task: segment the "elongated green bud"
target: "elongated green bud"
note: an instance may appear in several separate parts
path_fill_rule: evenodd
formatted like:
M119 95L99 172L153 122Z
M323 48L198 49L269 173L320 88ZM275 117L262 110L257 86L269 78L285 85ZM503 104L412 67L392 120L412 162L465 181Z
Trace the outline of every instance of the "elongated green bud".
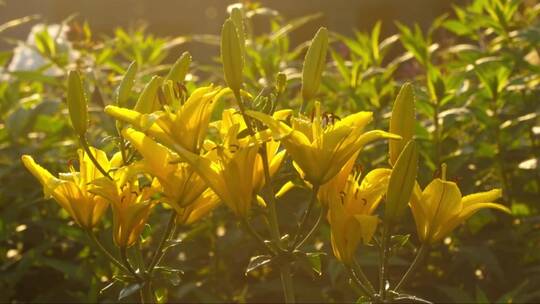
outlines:
M76 132L80 136L84 137L88 126L87 107L87 101L81 79L79 73L76 71L70 71L68 75L68 84L67 101L70 118L73 127Z
M414 135L415 123L415 99L412 85L408 83L403 85L394 103L390 121L389 132L395 134L399 135L403 138L400 140L393 140L389 141L389 160L391 165L394 165L398 157L408 141L412 139Z
M150 113L156 111L160 108L160 104L157 96L159 88L163 81L163 78L158 76L154 76L150 81L144 88L140 95L134 108L135 111L142 113Z
M116 102L119 107L129 107L127 102L131 93L132 88L134 84L135 77L138 70L138 65L136 61L133 61L129 66L126 71L122 80L118 88Z
M243 59L241 45L234 22L230 19L227 19L224 24L221 35L221 55L226 83L235 92L240 92L243 80Z
M184 82L186 74L188 73L190 64L191 64L192 58L192 57L189 52L184 52L175 63L174 63L165 79L166 80L171 80L177 82Z
M391 173L387 190L385 210L384 217L391 223L397 223L402 216L410 199L416 179L418 162L418 154L415 142L411 139L404 148L398 158L393 168Z
M326 28L323 27L318 30L309 47L304 61L302 73L302 86L301 91L304 102L311 100L316 94L320 85L323 71L325 67L328 45L328 32Z
M238 36L242 53L242 55L245 59L245 30L243 14L242 9L238 7L235 7L231 10L230 17L234 24L237 31Z

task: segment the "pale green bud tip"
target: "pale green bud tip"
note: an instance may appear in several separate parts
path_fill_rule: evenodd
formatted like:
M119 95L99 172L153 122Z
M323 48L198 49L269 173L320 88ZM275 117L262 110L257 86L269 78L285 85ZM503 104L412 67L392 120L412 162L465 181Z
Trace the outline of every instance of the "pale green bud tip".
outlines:
M188 52L184 52L174 64L166 77L166 80L171 80L177 82L183 82L189 70L189 67L192 61L192 57L190 53Z
M243 81L243 77L242 73L244 64L243 59L242 49L239 37L234 23L231 19L227 19L223 26L221 37L221 55L226 83L233 91L238 92L240 91Z
M74 129L78 134L82 136L86 133L88 123L87 114L87 103L81 79L79 73L76 71L70 71L68 75L68 84L67 101L70 118L72 125Z
M154 76L150 81L145 87L141 93L133 110L143 113L150 113L159 110L160 104L158 98L158 90L163 82L163 78L158 76Z
M233 7L230 14L231 18L231 19L234 23L238 32L243 32L243 17L241 9L238 7Z
M127 102L131 93L132 88L134 84L136 74L138 70L138 65L136 61L133 61L129 66L126 71L122 80L118 88L117 99L116 101L118 106L124 107L128 107Z
M245 33L244 20L243 13L241 7L236 6L232 8L230 17L233 22L235 26L240 44L240 47L242 52L242 56L245 56Z

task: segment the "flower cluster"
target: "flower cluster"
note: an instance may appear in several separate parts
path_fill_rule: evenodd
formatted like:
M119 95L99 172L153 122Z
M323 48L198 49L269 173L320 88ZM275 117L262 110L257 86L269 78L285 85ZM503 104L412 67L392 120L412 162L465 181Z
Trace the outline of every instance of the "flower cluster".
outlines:
M197 88L187 97L178 88L185 75L178 71L170 71L168 78L154 77L141 93L133 109L120 101L105 108L105 112L117 121L119 150L110 160L105 152L88 145L85 136L88 126L86 99L78 72L70 72L68 86L68 104L72 123L84 149L79 151L78 170L70 163L69 172L54 176L27 155L22 156L23 163L43 186L45 195L54 198L82 228L90 232L98 226L110 204L112 211L114 243L123 251L136 244L155 206L161 203L172 212L172 226L193 224L222 203L259 239L272 258L283 261L283 256L296 254L315 229L322 218L326 218L331 228L331 244L335 257L346 265L354 265L357 248L361 243L370 244L379 226L383 227L381 245L386 251L390 233L409 205L416 222L419 240L429 245L440 240L480 208L493 208L508 212L508 208L492 202L501 196L500 189L463 196L455 183L446 180L445 165L441 178L436 178L422 191L416 179L418 167L418 152L414 140L414 98L411 85L405 85L397 98L391 117L389 130L369 130L373 112L363 111L340 117L324 111L324 102L314 101L321 78L320 61L326 57L327 33L322 28L314 39L306 57L302 86L303 104L301 109L280 109L275 96L260 104L242 87L243 42L239 40L241 27L229 20L224 26L222 38L222 56L228 88L209 86ZM282 238L275 215L275 200L295 185L292 180L285 182L278 194L273 194L273 178L287 159L291 160L298 182L312 193L312 198L293 239ZM387 139L389 146L389 166L365 172L355 170L355 163L366 144ZM272 241L264 240L248 223L254 207L266 208ZM319 219L309 232L303 231L313 208L321 210ZM139 271L131 271L134 277L144 282L159 261L158 257L153 259L145 276ZM384 218L379 215L379 205L384 205ZM125 259L123 267L130 271L132 266ZM232 101L229 106L216 107L227 100ZM165 240L174 233L173 229L165 234ZM185 70L180 63L172 67ZM126 91L126 83L122 83L121 90ZM282 83L272 89L277 92ZM183 63L190 56L182 56Z

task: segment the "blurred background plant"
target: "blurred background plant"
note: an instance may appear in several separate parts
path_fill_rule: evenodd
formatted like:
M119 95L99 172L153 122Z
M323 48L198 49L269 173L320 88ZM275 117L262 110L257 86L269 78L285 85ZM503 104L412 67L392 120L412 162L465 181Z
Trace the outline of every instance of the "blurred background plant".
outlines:
M390 21L372 23L367 31L347 33L329 26L331 48L317 99L338 116L355 111L369 110L374 112L374 128L387 129L390 110L399 87L405 82L412 82L415 89L417 118L416 137L421 150L419 180L423 186L430 180L441 163L448 163L448 177L459 184L464 194L497 187L503 188L504 204L513 210L513 219L484 209L434 249L413 279L410 289L413 294L435 301L490 302L532 302L540 300L540 218L539 211L540 171L538 164L540 149L540 5L532 1L476 0L455 6L430 24L413 25ZM53 172L57 172L76 156L77 143L67 119L65 96L67 70L77 68L84 73L90 102L91 122L88 142L105 150L113 148L114 121L103 114L103 107L114 102L118 85L130 62L136 60L139 66L133 91L139 92L155 73L165 74L176 57L193 42L209 47L204 56L196 56L184 85L191 92L195 84L224 83L219 55L219 35L200 34L172 37L157 37L143 26L116 29L106 34L94 32L91 24L74 15L56 24L47 24L43 18L34 15L11 20L0 20L0 34L5 45L0 53L0 257L0 302L100 301L131 300L133 296L121 286L109 285L112 274L106 260L95 255L84 235L57 205L43 200L41 186L21 167L20 154L30 154ZM218 208L212 216L198 223L194 229L181 233L182 243L171 250L166 262L184 270L165 275L158 295L170 301L281 301L279 275L266 265L245 274L249 259L256 249L223 208ZM288 78L287 90L281 94L278 107L299 107L302 63L310 34L299 42L291 38L298 29L323 22L324 14L316 14L290 19L278 11L258 3L246 2L244 8L246 23L246 62L244 81L251 92L274 85L279 71ZM355 299L343 267L332 257L328 241L329 228L324 224L312 247L330 253L312 264L321 274L299 264L295 273L295 287L298 301L340 302ZM278 201L281 224L285 231L295 231L295 213L307 200L303 192L293 190ZM364 170L386 166L386 144L379 143L365 147L358 164ZM399 228L404 234L394 249L412 260L415 230L411 215ZM370 277L376 277L376 260L375 248L363 246L360 262ZM163 230L166 217L163 212L154 212L146 228L147 232ZM9 31L32 24L27 39L13 39ZM394 256L390 261L392 268L405 270L408 261ZM111 246L110 223L106 223L101 238ZM284 170L276 179L290 178L290 171ZM397 271L389 275L396 280L401 273Z

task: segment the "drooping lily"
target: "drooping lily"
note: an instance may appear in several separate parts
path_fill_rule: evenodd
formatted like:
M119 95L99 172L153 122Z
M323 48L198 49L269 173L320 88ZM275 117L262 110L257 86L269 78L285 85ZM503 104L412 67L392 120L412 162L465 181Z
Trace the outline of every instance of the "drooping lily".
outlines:
M384 131L376 130L364 132L364 128L372 119L372 112L359 112L348 116L340 120L333 117L322 117L320 103L316 101L313 119L309 119L305 117L291 117L291 126L281 121L263 113L247 110L247 114L261 121L269 127L273 133L274 139L280 140L283 145L294 161L295 167L308 182L318 185L323 185L336 175L349 159L367 143L380 138L386 138L399 139L400 137Z
M354 254L360 242L367 244L370 242L378 223L378 217L373 214L386 190L387 185L391 170L387 169L376 169L369 172L359 184L359 174L347 174L343 187L328 191L323 197L323 202L329 206L328 217L331 228L331 242L334 254L336 258L344 263L349 264L353 261Z
M96 179L93 183L93 187L90 191L106 199L111 203L113 214L113 238L116 244L121 248L127 248L135 244L146 223L151 211L157 202L153 197L161 191L158 179L152 179L149 185L142 185L138 178L141 173L141 165L136 163L129 166L120 168L112 173L113 180L105 178Z
M450 232L480 209L485 208L491 208L510 213L510 209L500 204L492 202L501 197L501 190L497 189L468 195L462 197L460 190L456 183L445 180L445 166L443 166L442 178L436 178L422 191L416 183L413 193L410 204L416 224L419 237L421 241L429 243L437 242L447 236Z
M206 183L194 170L188 163L182 162L177 162L178 156L173 154L169 149L157 143L148 136L141 132L129 128L123 130L122 135L144 156L143 167L146 172L157 178L163 190L163 195L162 200L173 208L177 213L178 224L188 224L203 216L212 210L218 204L219 199L208 187Z
M173 111L167 108L165 110L147 114L124 108L113 106L107 106L104 111L119 120L132 124L134 128L144 132L155 138L159 142L169 147L179 145L191 152L198 153L205 138L211 114L215 104L215 101L222 89L209 86L196 89L186 101L177 111Z
M52 197L67 211L77 224L86 229L90 229L98 224L108 205L107 201L103 198L89 192L90 184L95 180L104 177L94 165L85 152L78 150L80 168L78 173L72 166L69 173L61 173L58 178L54 177L51 173L36 163L32 157L28 155L22 155L22 161L25 166L39 181L42 184L44 193L46 198ZM104 152L96 148L90 147L91 152L99 163L105 170L109 170L113 166ZM112 163L118 162L118 156L115 161L113 158Z

